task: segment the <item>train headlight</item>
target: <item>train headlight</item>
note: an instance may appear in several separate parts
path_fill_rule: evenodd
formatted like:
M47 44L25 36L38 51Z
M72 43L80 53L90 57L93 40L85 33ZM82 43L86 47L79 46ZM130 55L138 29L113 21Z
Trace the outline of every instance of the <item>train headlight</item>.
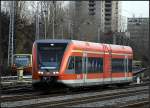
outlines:
M54 46L54 44L52 43L49 45Z
M60 72L55 72L57 74Z
M38 71L39 74L43 74L43 72L42 71Z
M58 74L60 72L53 72L53 74Z

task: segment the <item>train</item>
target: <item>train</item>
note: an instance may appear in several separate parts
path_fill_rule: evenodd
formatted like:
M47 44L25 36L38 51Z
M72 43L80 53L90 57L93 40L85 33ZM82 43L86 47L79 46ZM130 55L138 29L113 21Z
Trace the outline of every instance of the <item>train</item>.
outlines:
M11 72L13 76L16 76L17 75L17 71L18 69L22 69L23 71L23 75L32 75L32 54L14 54L13 57L13 65L11 67Z
M32 52L33 61L32 68L32 83L33 87L37 87L41 84L47 84L52 87L53 84L58 85L62 84L68 87L84 87L88 86L105 85L109 85L114 84L119 85L124 84L128 84L132 82L133 75L132 74L132 66L133 52L131 47L129 46L116 45L112 44L97 43L84 41L74 40L49 39L45 39L47 40L37 40L33 43Z

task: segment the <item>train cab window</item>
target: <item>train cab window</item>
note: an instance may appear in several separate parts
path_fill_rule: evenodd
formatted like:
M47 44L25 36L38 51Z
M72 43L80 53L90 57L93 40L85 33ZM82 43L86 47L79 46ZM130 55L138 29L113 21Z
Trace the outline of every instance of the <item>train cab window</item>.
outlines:
M75 57L70 57L68 61L68 67L66 71L66 73L71 74L75 73Z
M67 45L68 44L60 43L38 43L37 50L37 57L38 61L37 59L39 65L39 69L44 70L49 70L47 71L53 70L58 71L60 67L61 62L65 49Z
M112 59L112 72L124 72L125 71L124 68L124 59Z

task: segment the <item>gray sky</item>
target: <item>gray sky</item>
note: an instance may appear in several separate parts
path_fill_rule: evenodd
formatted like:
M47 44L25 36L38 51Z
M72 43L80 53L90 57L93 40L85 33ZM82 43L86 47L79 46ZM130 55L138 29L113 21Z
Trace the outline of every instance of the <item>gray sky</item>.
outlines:
M149 1L122 1L121 6L122 4L122 15L128 17L133 17L133 13L135 16L136 17L149 17Z

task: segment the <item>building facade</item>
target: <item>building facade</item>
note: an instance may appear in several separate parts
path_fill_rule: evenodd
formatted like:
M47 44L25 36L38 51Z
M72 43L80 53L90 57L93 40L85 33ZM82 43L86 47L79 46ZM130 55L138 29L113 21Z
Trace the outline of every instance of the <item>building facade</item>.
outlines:
M135 57L139 59L147 58L148 56L149 36L149 18L128 18L127 23L127 29L130 34L130 41L132 42L130 42L132 46L134 51L135 51Z
M104 2L98 1L94 1L90 3L90 1L70 1L69 8L70 14L69 12L70 18L68 18L72 20L72 30L75 39L83 40L87 40L94 41L101 39L97 36L100 36L101 33L104 32L104 12L103 5L104 7Z
M71 24L72 34L73 34L75 39L86 40L100 42L101 39L100 39L103 34L109 32L118 32L119 30L119 21L118 23L119 13L121 11L118 11L120 7L119 6L119 2L117 1L113 1L109 0L105 1L99 1L92 0L88 1L70 1L69 6L69 12L70 18L68 18L72 21Z
M105 7L104 5L105 12L105 16L104 14L105 20L105 25L104 23L105 27L104 30L106 33L109 32L119 32L120 30L119 31L120 26L119 28L120 23L119 16L121 11L119 10L121 10L120 7L121 9L120 2L118 1L105 0Z

